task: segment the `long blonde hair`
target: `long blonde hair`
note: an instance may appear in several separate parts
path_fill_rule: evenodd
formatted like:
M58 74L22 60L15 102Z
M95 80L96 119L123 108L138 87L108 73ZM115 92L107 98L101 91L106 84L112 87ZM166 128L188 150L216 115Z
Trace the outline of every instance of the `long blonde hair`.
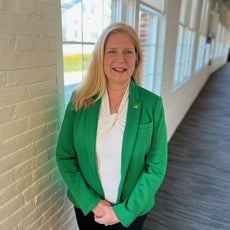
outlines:
M108 26L102 33L99 38L94 48L87 70L86 75L81 83L78 88L76 88L72 95L72 99L73 109L76 110L83 108L85 109L87 108L102 97L106 89L106 78L103 65L104 59L104 52L107 41L110 35L117 32L126 34L130 37L133 42L135 48L136 54L136 67L133 74L132 78L139 86L141 83L142 61L143 57L142 56L142 50L140 41L137 34L134 29L130 26L123 23L113 23Z

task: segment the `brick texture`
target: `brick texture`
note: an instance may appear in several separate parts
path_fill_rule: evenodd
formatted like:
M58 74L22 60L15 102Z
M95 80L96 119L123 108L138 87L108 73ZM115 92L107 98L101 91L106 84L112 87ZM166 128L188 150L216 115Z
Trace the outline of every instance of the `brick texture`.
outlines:
M50 229L61 230L78 229L74 218L72 206L65 197L66 190L58 171L55 160L55 151L60 121L59 116L58 87L57 82L58 72L57 55L62 46L60 41L61 28L55 20L60 14L60 2L52 0L20 0L15 4L15 0L0 0L0 124L0 164L0 230Z

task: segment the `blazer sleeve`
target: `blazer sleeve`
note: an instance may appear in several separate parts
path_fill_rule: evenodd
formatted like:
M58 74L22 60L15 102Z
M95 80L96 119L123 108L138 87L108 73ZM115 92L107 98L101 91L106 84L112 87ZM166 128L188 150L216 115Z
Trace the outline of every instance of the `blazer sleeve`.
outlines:
M154 123L153 130L152 140L150 150L147 154L144 168L142 173L138 180L134 189L128 198L121 203L114 206L113 205L113 209L120 222L127 228L138 216L146 214L154 206L155 200L155 196L162 182L166 172L167 162L167 133L162 102L162 98L158 97L153 114Z
M71 201L74 205L82 210L85 215L91 211L101 199L97 193L88 186L79 168L77 156L74 146L73 142L73 138L74 133L73 129L76 116L76 111L71 110L71 103L69 103L67 107L61 129L56 150L56 159L59 170L61 174L68 189L68 196Z

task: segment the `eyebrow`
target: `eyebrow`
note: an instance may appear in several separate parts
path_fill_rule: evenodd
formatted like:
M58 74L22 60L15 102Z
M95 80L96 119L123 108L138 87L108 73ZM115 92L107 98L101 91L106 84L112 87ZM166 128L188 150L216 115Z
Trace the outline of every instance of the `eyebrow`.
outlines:
M124 48L124 50L134 50L135 52L135 47L131 48L132 47L126 47L128 48ZM107 47L106 50L111 49L115 50L116 49L118 48L116 47Z

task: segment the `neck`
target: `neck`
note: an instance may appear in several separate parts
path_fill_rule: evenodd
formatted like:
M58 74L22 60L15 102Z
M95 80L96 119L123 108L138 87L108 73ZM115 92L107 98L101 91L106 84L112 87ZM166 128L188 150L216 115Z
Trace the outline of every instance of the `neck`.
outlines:
M109 95L114 94L118 96L122 94L122 96L123 96L129 84L119 85L115 85L107 84L107 90Z
M128 86L127 84L126 86L120 87L107 87L108 94L110 107L110 112L113 113L117 113L119 109L120 104L125 93Z

